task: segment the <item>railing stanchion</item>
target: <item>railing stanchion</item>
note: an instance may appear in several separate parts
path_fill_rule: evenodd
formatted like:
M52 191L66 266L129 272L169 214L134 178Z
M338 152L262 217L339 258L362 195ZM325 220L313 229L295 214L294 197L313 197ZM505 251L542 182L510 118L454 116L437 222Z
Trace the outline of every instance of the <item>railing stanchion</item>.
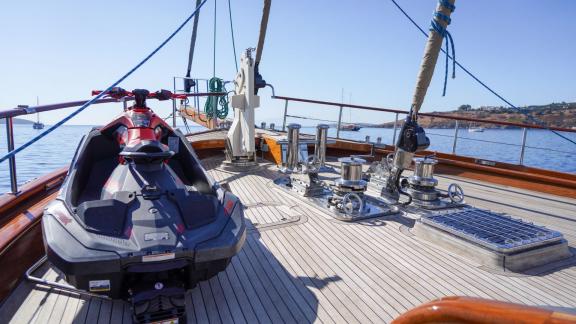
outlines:
M285 100L284 114L283 118L283 122L282 131L285 132L286 130L286 124L287 114L288 104L288 100Z
M522 165L523 165L524 161L525 150L527 137L527 128L523 128L522 137L521 152L520 150L519 164Z
M397 130L398 118L399 114L397 113L396 112L395 117L394 128L392 144L394 146L396 143Z
M11 191L13 194L17 194L18 190L17 178L16 169L16 159L15 155L9 158L9 169L10 175ZM14 138L13 121L13 117L6 117L5 120L6 120L7 146L8 152L14 151Z
M454 140L452 150L452 154L454 154L456 153L456 149L458 137L459 126L459 122L460 121L456 120L455 127Z
M340 138L339 133L340 135L341 123L342 116L343 110L343 106L341 105L339 109L339 115L337 127L337 138Z
M172 101L172 109L172 127L176 128L176 110L177 108L176 103L176 99L173 98ZM173 77L173 93L176 93L176 77Z

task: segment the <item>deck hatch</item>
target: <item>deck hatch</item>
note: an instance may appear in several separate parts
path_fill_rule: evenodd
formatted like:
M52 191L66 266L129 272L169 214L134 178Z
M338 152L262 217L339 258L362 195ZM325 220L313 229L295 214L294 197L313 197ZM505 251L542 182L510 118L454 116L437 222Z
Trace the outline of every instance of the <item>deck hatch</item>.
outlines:
M553 242L562 240L563 236L560 232L555 231L504 215L472 207L444 210L435 212L421 218L422 223L441 229L459 237L499 252L508 253L547 244Z

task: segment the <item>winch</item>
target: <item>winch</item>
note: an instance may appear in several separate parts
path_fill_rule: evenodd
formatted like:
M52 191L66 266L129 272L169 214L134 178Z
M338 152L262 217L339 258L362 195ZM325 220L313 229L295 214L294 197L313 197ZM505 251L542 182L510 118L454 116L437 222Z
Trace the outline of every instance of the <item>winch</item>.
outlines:
M368 184L364 179L362 168L366 161L358 157L347 157L338 159L341 165L339 178L333 179L336 175L331 167L324 165L326 144L326 136L319 136L316 142L315 155L310 155L305 159L299 154L298 143L299 139L298 134L299 128L292 125L288 129L288 136L287 159L281 170L284 175L274 180L276 186L300 198L313 202L319 207L330 212L331 216L341 221L351 221L394 214L398 212L398 207L390 206L375 198L365 194ZM323 133L328 128L319 124L319 133Z
M366 161L363 159L355 157L345 157L338 160L341 164L340 178L336 179L332 187L333 195L328 199L328 203L331 208L343 213L350 215L359 214L363 214L370 211L369 207L365 203L364 193L367 188L367 182L362 177L362 166Z
M349 192L362 193L366 191L367 187L367 181L362 179L362 165L367 162L363 159L355 157L347 157L338 159L341 164L340 178L336 179L334 183L335 191L336 192L344 193Z
M422 158L415 158L413 159L415 166L413 175L409 177L407 181L408 185L407 191L415 202L429 203L437 200L439 196L439 193L436 189L438 182L433 176L434 169L434 165L437 164L437 160L426 157Z
M380 192L380 198L388 203L400 203L427 209L434 209L456 207L462 205L464 201L464 194L462 188L458 185L454 183L449 185L446 195L437 189L438 181L434 177L434 166L439 162L431 156L413 158L414 166L414 172L412 176L400 179L397 184L393 184L389 183L391 178L389 175L392 170L392 154L386 158L373 164L368 171L371 175L369 185ZM408 197L408 201L400 202L401 193Z
M463 189L455 183L449 185L447 194L443 194L436 188L438 181L434 177L434 166L439 161L429 156L421 158L414 158L414 171L413 175L407 178L407 181L402 181L401 184L402 189L406 188L406 192L411 198L411 204L425 208L444 208L451 207L463 203L464 199Z

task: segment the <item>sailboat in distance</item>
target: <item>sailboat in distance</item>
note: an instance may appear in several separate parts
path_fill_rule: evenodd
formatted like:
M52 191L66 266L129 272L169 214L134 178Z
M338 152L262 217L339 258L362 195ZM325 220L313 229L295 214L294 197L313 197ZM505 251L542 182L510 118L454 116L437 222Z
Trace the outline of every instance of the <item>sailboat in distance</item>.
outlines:
M39 113L37 113L37 120L33 125L33 129L35 129L39 130L44 128L44 124L39 120ZM37 96L37 107L39 104L39 100Z

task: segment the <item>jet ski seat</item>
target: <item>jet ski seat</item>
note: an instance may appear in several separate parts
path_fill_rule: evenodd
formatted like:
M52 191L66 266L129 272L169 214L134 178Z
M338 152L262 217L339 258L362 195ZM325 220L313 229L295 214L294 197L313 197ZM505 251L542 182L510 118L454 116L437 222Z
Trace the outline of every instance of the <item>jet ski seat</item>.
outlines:
M127 191L120 191L115 193L112 199L85 201L79 204L76 213L88 230L106 235L117 236L121 234L125 226L126 218L130 205L134 202L134 194Z
M84 138L85 143L81 145L76 153L80 159L70 168L69 173L76 173L77 176L73 177L74 181L68 185L67 191L70 189L71 205L75 207L86 201L99 200L102 188L118 164L118 155L120 151L120 147L113 139L101 134L99 130L94 129Z

